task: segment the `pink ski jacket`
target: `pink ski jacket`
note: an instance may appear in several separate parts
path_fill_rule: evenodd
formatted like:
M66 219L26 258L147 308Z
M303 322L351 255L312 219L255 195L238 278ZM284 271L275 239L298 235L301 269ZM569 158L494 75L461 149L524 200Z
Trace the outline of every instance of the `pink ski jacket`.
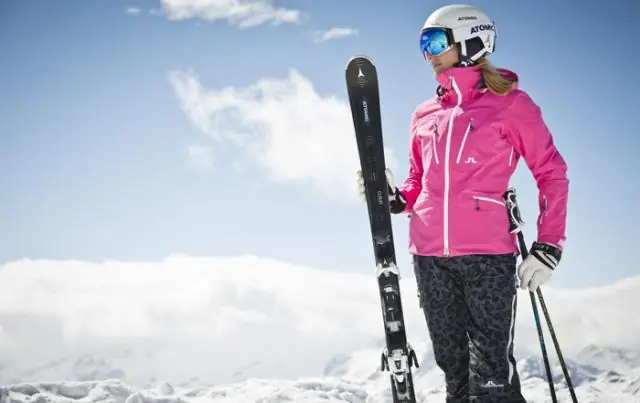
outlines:
M495 95L483 87L479 69L474 67L448 69L438 76L438 96L419 105L414 112L411 121L409 174L399 189L408 201L405 211L410 213L409 236L409 251L416 255L447 256L480 254L518 253L515 235L510 234L508 218L503 198L520 157L524 159L536 181L539 191L538 241L552 244L562 248L565 236L568 190L567 167L563 158L556 148L539 108L525 92L517 88L505 96ZM517 74L501 68L501 74L517 79Z

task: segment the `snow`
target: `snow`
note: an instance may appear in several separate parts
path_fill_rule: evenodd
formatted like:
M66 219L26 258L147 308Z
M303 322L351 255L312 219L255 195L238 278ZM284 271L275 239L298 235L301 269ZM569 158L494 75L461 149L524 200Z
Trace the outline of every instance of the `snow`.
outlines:
M389 375L379 371L383 339L378 296L373 272L361 274L334 272L250 256L220 258L172 256L155 262L21 260L7 263L0 268L0 403L32 403L103 402L107 403L289 402L388 402ZM543 291L580 402L640 402L640 317L631 310L640 303L640 276L602 287L579 290L560 290L548 285ZM423 316L417 306L414 279L407 276L401 282L409 339L422 365L415 373L419 402L444 401L443 377L433 361ZM520 293L516 331L516 355L526 397L532 402L549 402L547 382L527 293ZM548 332L545 336L561 403L570 401ZM401 268L402 273L411 273L410 268Z
M305 403L327 402L370 403L388 403L389 399L386 376L373 381L344 379L331 377L318 377L289 380L251 378L244 381L225 385L205 387L185 387L175 388L171 385L163 383L147 388L134 387L120 380L49 382L41 382L9 385L0 389L0 401L10 403L54 402L59 403L73 401L80 403L98 402L119 403L199 403L204 402L229 403L235 402L258 403L298 402ZM640 372L636 371L631 377L623 378L602 376L591 382L578 386L575 391L580 403L636 403L640 401ZM423 377L418 377L417 382L419 402L445 402L444 391L440 384L431 384ZM532 378L522 382L528 402L548 402L549 398L546 380ZM558 402L571 402L567 388L557 387Z

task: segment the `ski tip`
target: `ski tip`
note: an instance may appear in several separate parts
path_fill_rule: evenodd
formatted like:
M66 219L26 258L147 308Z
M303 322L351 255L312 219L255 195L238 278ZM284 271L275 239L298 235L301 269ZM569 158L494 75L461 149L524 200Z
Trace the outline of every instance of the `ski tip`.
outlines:
M356 55L352 57L351 57L347 63L346 68L347 69L353 64L361 64L364 62L369 64L373 66L375 66L375 64L372 58L368 56L364 55Z

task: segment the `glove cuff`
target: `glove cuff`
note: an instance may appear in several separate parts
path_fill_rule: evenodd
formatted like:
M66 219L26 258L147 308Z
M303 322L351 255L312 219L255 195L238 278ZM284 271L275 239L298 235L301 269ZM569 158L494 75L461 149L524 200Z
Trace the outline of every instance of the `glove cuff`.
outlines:
M562 250L552 245L535 241L532 245L530 253L549 268L549 269L554 270L558 265L561 259L562 255Z
M393 193L393 198L389 204L390 212L393 214L397 214L402 213L405 209L407 205L407 200L398 188L396 187Z

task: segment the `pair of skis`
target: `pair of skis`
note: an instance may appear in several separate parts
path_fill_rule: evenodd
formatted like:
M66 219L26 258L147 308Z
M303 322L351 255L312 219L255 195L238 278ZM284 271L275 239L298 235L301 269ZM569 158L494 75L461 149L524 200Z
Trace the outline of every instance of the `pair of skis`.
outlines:
M386 167L381 122L379 87L376 68L372 60L362 55L349 60L346 69L346 81L363 179L375 260L386 343L381 359L381 370L389 370L393 403L416 403L411 365L419 366L415 353L407 339L399 282L400 274L397 266L389 206L388 187L385 171Z

